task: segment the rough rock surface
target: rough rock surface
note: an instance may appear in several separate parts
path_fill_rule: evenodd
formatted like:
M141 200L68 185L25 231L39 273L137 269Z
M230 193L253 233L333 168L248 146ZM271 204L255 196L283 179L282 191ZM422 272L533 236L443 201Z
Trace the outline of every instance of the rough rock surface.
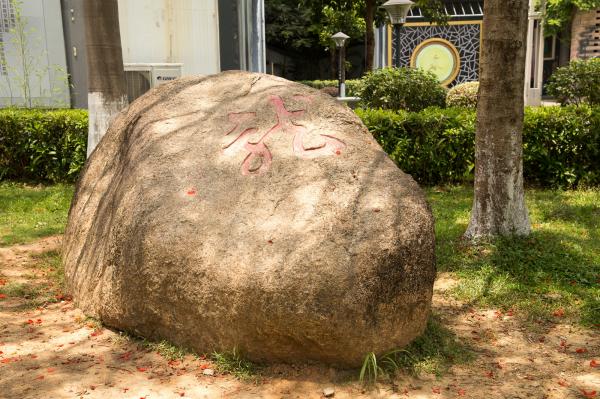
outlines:
M379 353L405 345L424 330L429 313L435 272L433 218L422 192L414 180L394 166L352 110L314 89L273 76L240 72L228 72L203 78L185 78L157 87L136 101L117 118L88 161L78 183L69 216L63 250L67 285L77 304L88 314L99 318L107 325L153 339L165 339L201 353L236 348L254 361L285 362L318 361L340 366L359 366L367 352Z

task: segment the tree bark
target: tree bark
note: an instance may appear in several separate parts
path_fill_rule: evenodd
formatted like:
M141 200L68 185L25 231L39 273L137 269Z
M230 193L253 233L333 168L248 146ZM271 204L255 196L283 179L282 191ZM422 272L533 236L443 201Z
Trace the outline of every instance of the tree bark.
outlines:
M528 16L528 0L487 0L484 4L484 14L480 68L480 87L477 111L477 124L475 154L475 180L474 199L470 222L465 234L466 238L475 239L505 235L526 235L530 233L530 224L524 196L523 177L522 138L524 111L524 82L526 43Z
M87 155L89 157L105 133L110 123L116 114L127 105L127 97L119 27L118 6L117 0L84 0L84 9L88 78L89 85L88 93L89 122Z
M366 50L366 71L370 71L373 70L374 46L374 21L376 6L376 0L365 0L365 8L366 38L365 42Z

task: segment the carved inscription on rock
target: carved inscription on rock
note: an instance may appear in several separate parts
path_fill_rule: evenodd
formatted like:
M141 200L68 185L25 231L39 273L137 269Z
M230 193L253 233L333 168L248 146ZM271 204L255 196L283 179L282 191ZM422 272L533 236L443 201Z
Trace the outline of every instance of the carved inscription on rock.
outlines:
M291 149L295 155L304 158L311 158L335 155L339 155L345 147L345 143L331 135L318 133L318 136L322 139L322 143L315 146L305 147L305 140L311 132L302 122L302 118L307 113L306 109L288 110L282 98L277 95L268 96L268 102L275 112L275 118L274 123L270 128L262 130L251 124L257 117L256 112L233 112L228 114L228 121L233 125L224 135L235 137L224 146L224 154L230 156L236 155L241 151L248 152L241 165L241 174L246 175L261 175L270 169L273 157L266 142L271 135L282 133L294 134L291 143ZM296 96L299 101L310 102L311 98L304 96ZM258 140L250 140L258 134Z

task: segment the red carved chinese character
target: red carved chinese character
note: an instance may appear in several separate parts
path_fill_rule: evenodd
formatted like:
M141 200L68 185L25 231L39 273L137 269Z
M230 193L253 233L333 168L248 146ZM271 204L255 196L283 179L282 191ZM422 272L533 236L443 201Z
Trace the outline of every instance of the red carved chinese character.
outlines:
M272 134L279 131L294 133L293 143L292 147L295 154L304 158L312 158L330 155L339 154L346 144L331 135L319 134L325 140L322 145L306 148L304 144L304 138L308 130L305 126L295 120L304 115L306 110L302 109L289 111L285 106L283 99L279 96L271 95L269 101L275 110L277 122L255 142L250 141L251 135L259 130L255 127L250 127L245 129L232 141L224 147L224 155L234 155L242 149L248 150L248 154L242 164L241 171L243 175L262 174L268 170L272 162L272 154L264 142ZM256 117L256 112L243 112L241 113L230 113L228 117L229 121L234 123L234 127L228 131L226 135L233 133L244 124L249 122ZM301 101L312 102L312 97L298 95L293 97Z

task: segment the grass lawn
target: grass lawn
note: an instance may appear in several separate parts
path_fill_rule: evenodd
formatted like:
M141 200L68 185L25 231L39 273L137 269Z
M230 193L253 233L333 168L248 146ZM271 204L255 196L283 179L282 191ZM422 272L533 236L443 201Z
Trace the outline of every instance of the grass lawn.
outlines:
M528 190L527 198L533 229L532 235L526 238L506 238L475 246L469 244L461 239L469 220L472 197L472 188L459 187L427 188L427 195L432 205L436 221L438 271L446 273L458 282L448 294L474 307L496 309L518 315L532 331L543 329L554 322L583 325L596 328L600 326L600 190L574 191ZM41 237L63 233L73 189L71 185L38 186L26 186L14 183L0 183L0 246L34 241ZM386 360L395 362L404 369L440 374L451 365L469 359L469 350L455 339L455 335L435 315L431 319L426 333L398 355ZM38 257L35 267L43 270L52 277L54 291L62 289L62 272L59 253L53 252ZM33 303L40 303L33 291L40 288L20 285L5 285L0 291L6 295L31 297ZM217 363L238 364L241 360L230 361L222 356L216 358ZM377 369L366 361L366 365L374 370L365 378L372 379Z
M17 183L10 183L2 182L0 186L0 246L30 242L43 237L63 233L69 208L73 192L73 185L29 186Z
M469 245L460 239L468 224L472 199L472 189L464 187L455 187L446 189L431 188L427 190L436 220L437 252L438 272L452 272L460 281L453 293L459 298L475 305L487 307L498 307L525 315L533 325L559 319L568 320L588 326L600 327L600 190L576 191L528 190L526 194L533 231L530 237L500 239L492 243L476 246Z

